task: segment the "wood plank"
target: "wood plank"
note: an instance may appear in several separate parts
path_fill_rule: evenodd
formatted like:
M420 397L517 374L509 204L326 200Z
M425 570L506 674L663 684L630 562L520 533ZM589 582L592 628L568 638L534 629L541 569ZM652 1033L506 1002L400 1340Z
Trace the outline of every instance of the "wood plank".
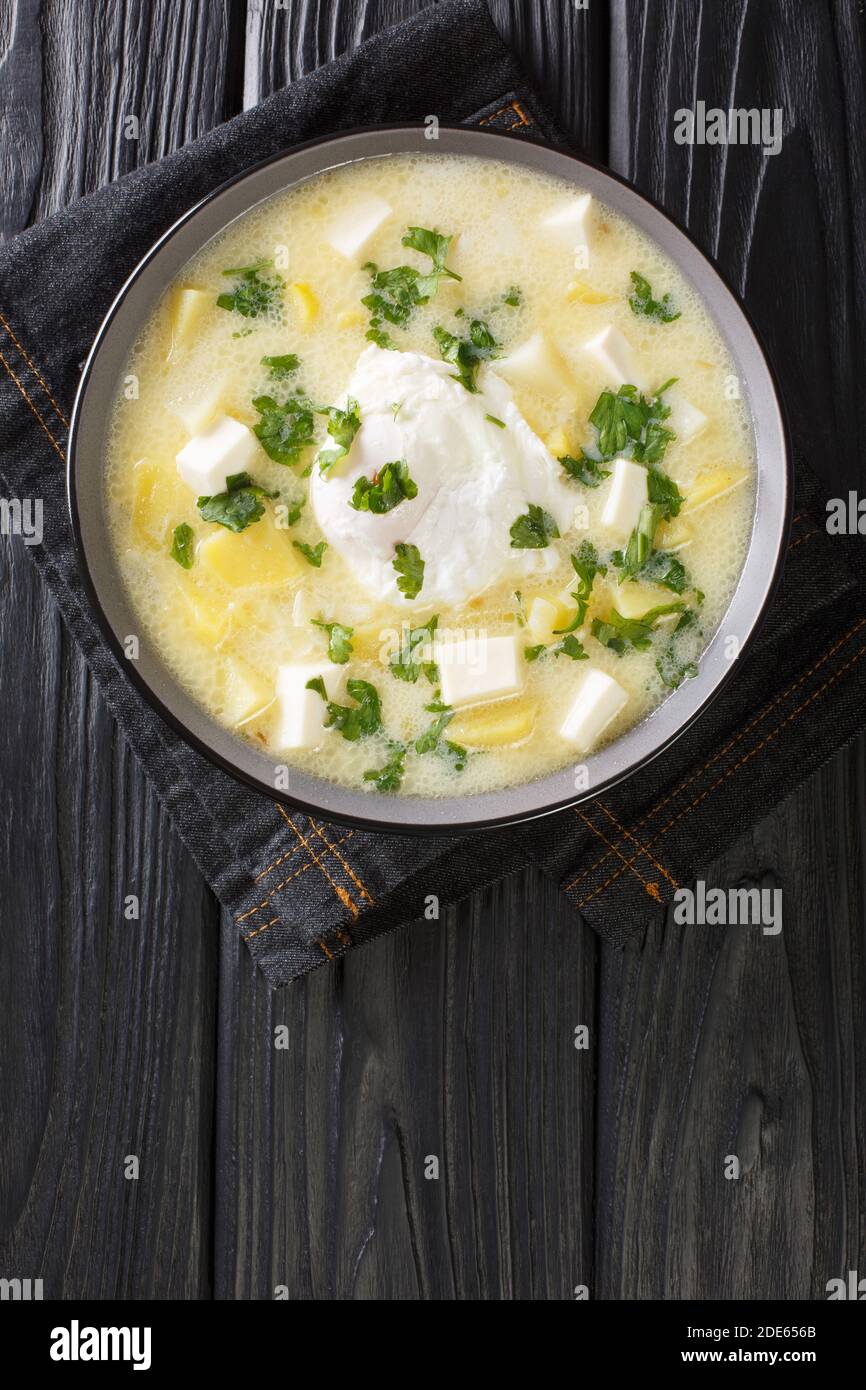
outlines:
M45 1297L201 1297L209 1294L212 1098L216 953L215 904L117 731L17 538L0 546L0 865L4 885L0 1041L4 1062L0 1106L0 1274L44 1279ZM178 6L167 0L91 9L68 0L4 0L0 7L0 72L15 71L17 84L0 104L0 182L3 232L10 233L137 165L158 157L223 118L229 14L223 5ZM130 893L140 898L140 920L125 920L124 903ZM141 1160L138 1181L124 1177L124 1159L133 1153ZM124 119L138 117L139 139L125 139Z
M228 915L223 916L217 1115L215 1291L220 1298L271 1298L279 1285L294 1299L568 1299L578 1284L592 1286L592 1231L595 939L536 872L513 878L449 911L443 921L409 925L274 995L256 974ZM251 0L244 99L252 101L423 6L415 0L345 0L327 7L298 0L285 11ZM584 12L547 0L542 4L495 4L496 21L506 24L529 71L548 73L575 141L600 153L603 139L596 92L606 64L594 66L588 37L598 30L599 4L591 26ZM591 1050L575 1050L574 1029L589 1026ZM439 1159L439 1180L423 1177L428 1155ZM288 1050L276 1049L274 1029L285 1026Z
M775 938L752 928L653 926L644 943L623 953L602 951L598 1217L599 1295L606 1298L825 1298L827 1281L862 1263L866 1182L861 1136L864 1124L864 983L866 744L860 739L706 871L706 883L728 888L744 882L783 889L784 931ZM683 221L742 291L766 338L790 405L794 438L835 490L844 476L863 491L866 471L858 449L860 403L843 413L834 403L856 397L863 366L863 287L855 250L864 211L863 150L843 134L863 103L864 21L856 6L736 3L663 5L617 0L613 33L612 162ZM782 153L768 158L751 147L688 147L673 140L673 112L701 98L710 106L782 107L785 133ZM740 1179L725 1178L725 1155L741 1159Z

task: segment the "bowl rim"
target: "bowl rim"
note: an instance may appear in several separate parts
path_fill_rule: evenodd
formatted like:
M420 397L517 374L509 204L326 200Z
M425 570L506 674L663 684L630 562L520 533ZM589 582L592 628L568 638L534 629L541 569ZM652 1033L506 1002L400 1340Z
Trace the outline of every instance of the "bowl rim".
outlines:
M780 387L761 335L736 289L683 225L627 179L594 160L535 137L441 122L436 141L428 140L424 121L354 127L301 142L264 158L218 185L178 217L153 243L125 279L104 316L83 367L72 412L66 452L67 501L81 582L103 635L114 657L151 708L191 747L226 774L273 800L312 816L382 833L438 836L479 831L530 821L574 807L607 791L657 758L688 730L729 683L761 628L781 579L791 522L793 493L790 432ZM305 794L276 786L240 763L241 753L262 756L201 708L153 650L153 661L181 714L161 695L135 662L129 660L105 604L112 599L109 585L98 586L91 564L86 533L88 523L81 497L82 461L81 434L92 424L87 415L99 409L104 430L106 415L90 393L94 377L130 295L150 267L179 234L217 202L277 166L290 165L319 150L324 161L253 199L210 231L183 258L182 265L253 208L329 170L366 160L408 153L491 158L536 169L581 186L580 170L590 171L591 183L609 184L672 231L701 274L709 273L707 285L688 273L669 246L641 227L696 291L727 348L748 398L757 475L752 527L742 567L724 614L703 652L700 675L669 694L650 714L597 753L534 779L486 792L431 798L401 795L370 801L375 794L290 770ZM768 393L758 399L765 428L775 434L777 475L771 480L779 496L762 529L772 531L772 559L764 555L759 600L746 623L737 654L707 682L705 662L757 561L758 527L762 494L761 454L758 447L754 396L728 335L706 301L707 286L725 302L740 334L744 328ZM610 756L651 731L654 717L678 702L684 713L663 736L625 762ZM585 769L598 758L612 765L599 780L561 795L541 790L568 777L576 765ZM360 812L359 801L366 805L394 808L395 819ZM194 713L218 744L237 752L235 758L190 726ZM464 808L470 803L493 803L493 809L466 816ZM688 709L680 696L703 685L707 687ZM154 306L177 273L177 268L162 281ZM110 559L119 590L124 588L113 553ZM547 158L538 162L519 157L533 150ZM545 166L564 161L573 174ZM322 802L306 794L308 786L323 793ZM412 148L397 148L405 136L416 140ZM127 359L124 353L116 370L118 380ZM99 450L98 471L101 486L103 453ZM145 319L136 321L133 342Z

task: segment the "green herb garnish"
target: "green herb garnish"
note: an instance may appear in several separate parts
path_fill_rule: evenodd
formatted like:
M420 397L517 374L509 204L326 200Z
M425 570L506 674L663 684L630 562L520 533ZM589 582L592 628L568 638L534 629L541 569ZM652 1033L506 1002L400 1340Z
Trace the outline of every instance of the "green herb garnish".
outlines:
M637 271L631 271L630 276L634 291L629 297L629 304L635 314L657 322L669 323L680 317L680 312L674 308L670 293L666 293L659 301L653 297L650 282Z
M560 534L554 518L539 506L530 503L527 513L517 518L510 528L511 548L528 549L546 548L552 538L558 538Z
M522 292L519 286L513 285L501 296L503 304L509 307L518 307L522 302Z
M699 667L696 661L679 656L678 647L681 633L695 625L695 614L691 609L682 614L676 625L669 641L657 658L656 666L663 683L671 689L677 689L685 679L697 677Z
M588 659L588 654L579 640L573 634L569 633L558 643L547 646L541 644L524 649L524 656L527 661L534 662L544 655L551 655L556 656L565 655L574 660L581 660Z
M358 402L351 398L347 400L346 408L329 407L322 411L328 418L328 434L335 442L335 448L321 450L318 455L319 472L325 474L341 459L348 454L355 437L361 426Z
M489 422L502 429L506 428L505 422L491 414L486 414L485 419Z
M262 395L253 399L252 404L261 417L253 429L264 450L273 461L286 466L294 465L298 460L303 449L314 443L315 407L303 395L292 395L282 406L270 395Z
M289 354L265 356L261 358L261 363L267 367L274 378L282 381L296 371L300 364L300 359L296 354L288 353Z
M202 496L197 499L197 506L203 520L217 523L236 533L242 531L262 517L265 510L261 498L277 496L254 483L248 473L240 473L226 478L226 491L212 496Z
M438 622L438 615L433 615L425 625L405 632L399 648L389 656L389 670L394 677L409 683L415 683L421 673L425 674L431 684L435 684L439 678L436 664L431 660L423 660L424 648L432 645Z
M307 560L310 565L316 568L321 568L322 560L325 551L328 547L327 542L322 540L312 547L306 543L295 540L292 544Z
M637 650L646 650L651 644L650 639L657 619L669 613L682 612L685 606L682 602L666 605L661 605L650 610L639 619L626 619L615 610L611 610L606 620L597 619L593 620L591 631L593 636L604 646L621 656L630 645Z
M277 305L284 282L280 276L265 278L261 273L271 263L264 260L247 267L227 269L222 274L228 277L236 277L237 282L231 291L220 294L216 301L218 307L241 314L246 317L256 317L269 312Z
M356 703L355 707L343 706L328 700L324 682L320 676L308 681L306 688L316 691L327 704L325 727L334 727L350 742L380 731L382 726L380 700L375 687L361 679L349 679L347 683L348 694Z
M336 622L329 623L319 619L314 619L311 623L326 632L328 636L328 657L334 664L345 664L349 659L353 650L351 639L354 629Z
M193 549L195 537L192 529L185 521L174 528L172 544L170 551L171 557L182 567L187 570L191 568L193 563Z
M660 462L669 441L675 437L674 432L660 424L671 412L661 397L675 379L670 379L652 397L645 397L634 385L622 385L616 393L608 389L602 391L588 419L598 432L598 449L603 461L617 457L630 448L638 462Z
M390 740L387 746L389 755L388 759L382 768L366 770L363 774L364 780L373 783L377 791L384 793L395 792L399 790L405 771L405 761L406 749L404 745Z
M446 267L445 262L452 237L425 228L410 227L402 238L402 244L431 258L431 267L427 274L407 265L381 270L370 261L363 267L371 275L371 292L362 298L362 302L372 313L366 337L381 347L392 349L397 346L382 325L383 321L398 326L405 326L417 306L427 302L437 293L442 278L461 280L461 276Z
M669 477L658 469L651 467L648 471L648 494L650 502L660 508L660 516L664 519L678 516L685 499L680 492L676 483Z
M479 366L498 354L498 345L488 325L482 319L471 319L468 338L462 338L446 330L440 324L434 327L433 332L443 360L457 367L455 378L471 393L478 393L476 379Z
M556 630L557 634L573 632L584 623L594 581L597 575L606 573L607 566L600 563L596 549L592 543L586 540L581 543L576 553L571 554L571 562L579 580L578 588L570 593L577 605L575 616L566 628Z
M398 576L397 587L404 596L411 600L417 597L423 585L425 563L415 545L407 543L398 543L395 548L395 554L392 564Z
M588 487L594 488L599 486L603 480L610 476L610 470L604 469L601 461L588 455L581 449L580 457L576 457L569 455L561 456L558 461L566 473L573 479Z
M417 495L417 486L411 478L406 461L402 459L387 463L371 480L363 476L356 479L350 504L354 509L379 515L388 513L404 500L411 499Z

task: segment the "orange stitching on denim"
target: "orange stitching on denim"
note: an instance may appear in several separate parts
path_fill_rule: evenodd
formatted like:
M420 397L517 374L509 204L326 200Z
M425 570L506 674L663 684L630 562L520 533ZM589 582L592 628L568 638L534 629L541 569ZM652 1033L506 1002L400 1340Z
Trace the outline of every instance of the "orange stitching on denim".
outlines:
M61 422L68 431L70 423L59 406L39 370L19 340L8 322L0 311L0 322L17 347L21 355L42 386L45 393Z
M717 752L702 766L672 789L670 793L649 810L645 816L635 824L634 829L640 829L655 816L681 792L691 785L723 757L822 666L866 624L866 618L862 618L794 682L759 713L752 722L739 731L722 749ZM610 857L610 853L606 853L564 887L564 891L569 891L598 868Z
M337 853L336 845L332 845L321 829L314 821L310 819L310 826L341 864L353 882L370 904L374 904L375 900L355 873L343 856ZM344 844L346 839L350 838L353 832L352 831L336 844Z
M254 882L258 882L269 874L275 868L298 852L302 848L302 844L297 844L274 861L255 877Z
M332 953L320 938L316 943L324 953L329 961L333 961L334 958Z
M518 128L525 125L527 126L532 124L532 122L517 100L513 100L481 120L478 125L487 125L497 118L509 111L513 111L518 116L518 120L508 127L509 130Z
M250 941L256 936L277 922L281 920L278 916L276 916L266 923L258 927L253 931L246 935L242 935L242 939L246 942Z
M295 825L282 806L278 806L278 810L299 840L305 845L310 855L332 887L339 900L348 907L354 916L358 915L359 909L346 890L336 883L327 869L305 838Z
M297 877L307 868L313 867L313 861L308 861L307 863L284 879L283 881L272 888L262 902L235 919L239 923L245 920L250 916L266 907L276 893L282 890L286 885Z
M667 879L674 889L678 889L680 885L677 882L658 860L654 858L650 852L627 828L622 825L608 808L598 800L594 803L599 806L621 833L628 837L653 864L658 871Z
M52 434L42 416L15 373L8 364L4 356L0 352L0 361L40 424L61 459L65 462L65 456L62 449Z
M340 942L345 945L352 945L352 937L346 932L339 928L334 928L335 934Z
M624 856L612 843L583 813L580 809L576 808L578 813L592 831L622 860L625 867L629 869L640 882L647 893L657 901L661 901L661 894L657 884L648 882L634 866L633 861L627 861Z
M791 543L788 548L790 552L809 539L821 533L817 528L815 531L809 532L799 538Z
M861 649L831 676L823 685L819 687L778 725L736 763L726 770L713 785L707 788L696 797L690 805L682 809L654 838L651 843L660 839L680 820L691 813L707 797L758 753L790 723L795 719L866 653L866 644ZM603 891L621 876L629 865L626 860L625 867L617 870L607 882L575 905L578 909L584 906Z

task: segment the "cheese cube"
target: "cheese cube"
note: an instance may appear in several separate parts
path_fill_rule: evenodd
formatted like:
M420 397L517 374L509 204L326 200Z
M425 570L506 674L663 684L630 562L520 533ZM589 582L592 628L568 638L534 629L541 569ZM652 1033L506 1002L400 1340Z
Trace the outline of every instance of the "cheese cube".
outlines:
M537 332L505 357L497 360L493 364L498 372L515 386L533 390L543 395L558 396L569 389L569 380L565 366L558 354L541 331Z
M602 514L602 524L617 537L626 540L638 523L642 507L648 502L648 473L646 467L624 458L619 458L614 461L608 493Z
M324 723L327 712L325 703L318 692L306 688L309 681L322 678L329 700L334 700L339 693L342 683L343 672L341 667L326 661L317 663L280 665L277 670L276 689L278 716L276 735L276 746L281 749L314 748L320 745L325 734Z
M244 425L232 417L224 415L217 418L203 433L195 435L175 458L180 475L198 495L214 495L224 492L228 477L248 470L259 455L259 445L253 433Z
M628 702L628 694L617 681L603 671L594 668L586 671L575 699L559 730L560 736L584 753L588 752L611 722L622 710Z
M670 408L670 413L664 424L674 430L678 443L687 444L703 430L708 422L708 417L696 407L674 386L665 393L665 399Z
M347 259L355 258L364 248L379 228L394 210L384 199L372 194L353 203L332 220L325 232L325 239L337 252Z
M440 671L442 700L450 706L466 705L514 693L520 689L522 681L519 646L515 636L488 637L478 634L463 640L435 644L435 659Z
M571 198L560 204L542 219L542 227L556 236L576 251L580 248L589 248L589 224L593 199L588 193Z
M612 325L608 325L592 338L583 343L582 350L603 372L605 384L616 389L625 384L635 385L641 390L645 389L646 379L643 373L635 364L634 353L630 343L620 331Z

